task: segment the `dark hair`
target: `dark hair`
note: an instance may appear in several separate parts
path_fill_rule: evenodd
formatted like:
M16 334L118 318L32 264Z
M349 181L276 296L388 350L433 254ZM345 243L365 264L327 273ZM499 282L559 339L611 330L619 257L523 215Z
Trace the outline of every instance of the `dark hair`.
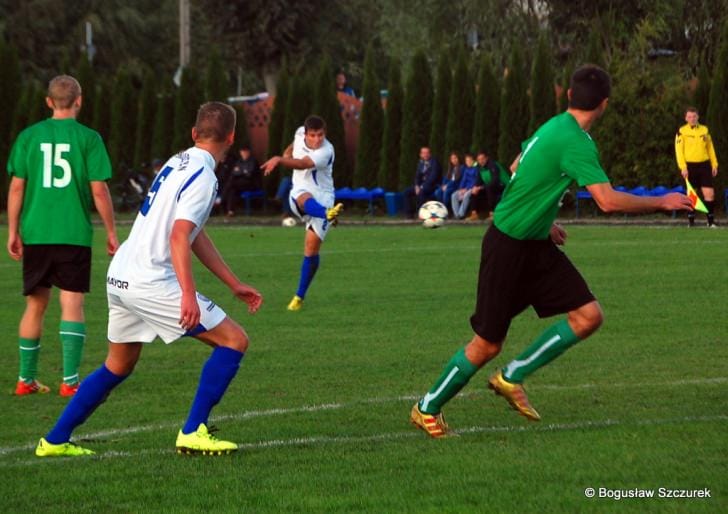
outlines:
M611 88L611 79L608 73L598 66L590 64L586 64L578 68L573 74L570 80L571 97L569 101L569 107L580 110L589 111L596 109L604 100L610 96Z
M321 117L317 115L310 115L305 119L304 124L304 130L306 133L310 130L322 130L326 131L326 124L325 120Z
M249 145L247 144L243 144L239 147L238 152L243 151L251 151L251 149Z
M476 157L481 154L487 157L489 156L488 152L483 149L479 149L476 155Z
M469 157L474 158L474 156L471 152L468 152L464 153L464 158L465 158Z
M236 111L230 105L220 102L208 102L201 105L198 111L195 126L196 131L199 139L217 142L224 142L228 135L234 132L236 124Z
M699 114L699 112L697 108L692 106L688 106L685 110L685 114L689 113L690 112L695 112L693 113Z

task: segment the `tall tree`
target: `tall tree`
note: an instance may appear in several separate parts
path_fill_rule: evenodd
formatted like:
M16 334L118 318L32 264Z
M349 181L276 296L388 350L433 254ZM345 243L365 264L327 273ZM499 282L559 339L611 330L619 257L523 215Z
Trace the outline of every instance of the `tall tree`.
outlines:
M143 82L141 91L138 100L138 109L137 111L133 165L137 166L150 163L152 156L152 141L154 128L155 112L157 105L156 78L150 73L146 73Z
M717 156L724 161L728 159L728 19L726 19L718 48L714 65L707 118L710 122L710 129ZM725 185L725 179L724 174L718 174L719 191Z
M0 143L0 162L5 163L11 142L12 121L21 96L21 88L22 80L17 52L13 46L5 43L4 38L0 35L0 69L2 72L0 75L0 96L3 100L0 109Z
M235 141L233 150L238 151L241 147L250 145L250 139L248 131L248 126L245 107L241 104L235 106L236 114L236 118Z
M697 85L694 96L694 103L700 115L703 116L706 123L710 120L707 119L707 112L709 104L711 84L708 67L704 59L698 68L697 81Z
M473 126L475 106L475 98L474 85L469 73L467 57L465 51L460 50L454 74L450 97L446 133L446 153L440 161L445 166L448 153L455 151L461 154L469 150L472 144Z
M556 103L554 83L554 74L552 64L552 58L549 43L545 33L542 33L539 38L531 74L530 97L530 122L528 130L528 134L532 133L546 121L554 115L556 111Z
M410 68L410 74L407 80L404 101L399 167L400 178L399 183L401 189L412 185L418 159L418 154L420 147L427 145L431 126L431 115L433 102L432 79L430 68L424 51L419 51L413 56Z
M132 80L128 72L122 69L115 75L111 106L110 133L108 143L109 155L114 169L132 165L135 140L134 135L136 127L136 117L138 109L136 100L136 96Z
M483 150L493 155L497 148L498 140L500 97L500 85L494 72L490 57L486 53L481 59L478 75L475 114L472 152Z
M226 102L229 95L229 85L227 73L222 61L219 51L216 49L211 52L210 58L207 62L204 89L204 101L219 101Z
M451 99L450 97L453 78L450 60L450 53L444 50L439 57L436 73L436 79L433 106L432 123L430 135L429 139L432 153L441 163L446 159L446 154L449 150L446 146L446 133L449 109Z
M377 182L379 186L384 188L388 191L394 191L398 189L399 184L399 167L403 101L404 95L401 82L400 64L396 59L392 59L389 66L388 92L382 142L380 166Z
M514 44L505 80L501 100L499 134L498 159L504 162L510 162L520 151L521 142L526 138L529 119L529 106L527 92L527 84L524 72L524 61L521 48Z
M75 77L79 82L82 88L82 108L77 118L79 122L87 125L91 125L94 118L94 114L96 87L96 80L94 70L86 55L85 54L80 57L73 73Z
M346 153L345 136L340 104L337 95L334 78L335 76L331 62L326 56L321 62L318 75L316 79L316 86L313 109L315 113L323 117L327 125L327 138L334 147L335 152L334 173L337 184L344 185L351 185L351 173Z
M600 32L596 23L592 23L591 29L589 32L586 54L584 56L584 63L594 64L605 69L606 67L604 56L603 45Z
M174 108L174 122L173 151L177 151L188 148L191 144L191 129L194 125L197 112L203 101L204 94L197 74L194 69L187 67L182 74L180 85L176 92Z
M93 111L93 115L91 127L98 131L104 140L108 143L108 139L110 135L110 130L111 108L110 101L112 89L107 80L101 80L97 82L94 94Z
M266 154L269 157L275 155L279 155L283 149L281 145L284 127L286 110L286 105L290 90L290 81L288 72L286 68L282 67L279 73L276 85L276 91L268 129L268 146Z
M381 105L379 80L376 73L376 59L373 44L368 47L364 64L363 104L360 116L359 136L356 154L356 162L354 178L354 186L371 188L376 184L379 168L384 114Z
M172 152L172 144L174 132L174 107L175 97L168 91L162 90L157 93L154 121L151 151L151 155L152 159L167 159Z

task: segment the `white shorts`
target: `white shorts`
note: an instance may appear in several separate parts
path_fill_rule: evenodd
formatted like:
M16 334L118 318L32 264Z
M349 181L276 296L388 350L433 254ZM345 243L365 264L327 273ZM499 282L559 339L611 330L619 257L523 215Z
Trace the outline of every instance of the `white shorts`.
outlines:
M302 194L307 193L312 195L315 200L327 209L333 207L334 203L333 195L325 193L321 193L298 190L289 195L289 202L290 210L300 219L305 223L306 230L312 229L323 242L330 227L330 222L326 219L310 216L304 213L299 207L295 199Z
M226 318L226 313L212 301L197 292L197 298L201 315L199 324L196 328L186 332L179 324L181 301L182 294L180 290L161 295L140 296L136 295L118 295L116 291L107 291L107 296L109 309L108 332L108 341L116 343L129 343L134 342L151 343L157 336L168 344L186 335L193 336L211 330L222 322Z

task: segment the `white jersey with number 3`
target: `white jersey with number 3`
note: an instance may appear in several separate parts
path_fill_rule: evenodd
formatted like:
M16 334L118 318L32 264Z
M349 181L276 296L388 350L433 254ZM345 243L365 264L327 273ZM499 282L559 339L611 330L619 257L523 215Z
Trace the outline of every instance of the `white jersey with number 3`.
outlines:
M128 239L119 248L110 265L107 276L107 290L121 295L143 293L156 288L159 292L179 290L179 284L172 264L169 240L173 225L176 220L189 220L197 226L190 235L191 243L207 221L217 193L217 180L214 172L215 160L209 152L193 147L174 156L167 161L155 179L135 221Z
M333 165L335 156L333 146L326 138L318 149L310 149L305 142L305 130L303 126L298 128L294 137L292 157L296 159L310 158L314 164L313 168L293 171L291 197L296 198L304 193L311 193L316 200L326 207L332 207L335 194L333 176Z

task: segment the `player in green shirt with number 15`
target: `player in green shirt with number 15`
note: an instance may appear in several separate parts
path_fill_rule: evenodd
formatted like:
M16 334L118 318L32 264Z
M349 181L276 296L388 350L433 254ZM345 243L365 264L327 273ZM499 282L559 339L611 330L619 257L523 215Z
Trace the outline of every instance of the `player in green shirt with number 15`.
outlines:
M118 247L111 197L106 182L111 176L111 164L100 134L75 121L82 104L81 85L72 77L60 74L49 82L46 104L53 112L52 117L28 127L20 133L12 148L7 167L11 179L8 198L8 236L7 249L11 258L23 261L23 293L26 297L26 307L19 326L20 371L15 394L20 395L49 392L49 388L36 380L42 325L52 286L58 287L61 310L60 334L63 350L63 380L59 389L62 396L72 396L79 386L79 368L86 331L83 308L84 294L90 290L91 249L93 235L90 214L92 200L103 221L107 234L107 251L111 256Z
M555 223L562 196L574 180L590 192L598 206L605 212L646 212L658 210L692 210L689 198L678 193L657 197L639 197L615 191L600 164L597 148L587 131L606 109L611 88L610 76L598 66L586 65L574 71L567 94L569 102L567 111L550 119L523 143L521 153L514 164L516 169L494 213L493 224L486 233L483 240L475 311L470 320L475 334L469 344L454 355L435 384L412 409L410 420L433 438L448 436L449 429L441 413L441 407L461 390L478 370L500 352L512 319L530 305L541 318L564 314L568 316L549 327L513 361L490 377L488 385L528 419L538 421L541 417L530 404L521 383L530 375L597 330L602 322L602 310L583 278L565 254L556 247L565 243L567 233Z

